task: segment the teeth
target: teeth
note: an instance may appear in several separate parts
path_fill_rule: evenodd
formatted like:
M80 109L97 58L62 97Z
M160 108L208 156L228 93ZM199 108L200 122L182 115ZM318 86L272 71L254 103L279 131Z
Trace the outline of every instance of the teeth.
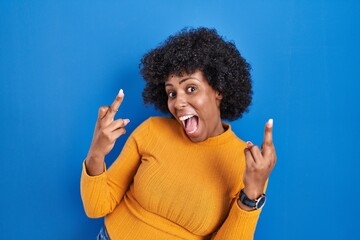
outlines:
M179 117L179 120L184 121L194 116L195 115L185 115L187 116L183 116Z

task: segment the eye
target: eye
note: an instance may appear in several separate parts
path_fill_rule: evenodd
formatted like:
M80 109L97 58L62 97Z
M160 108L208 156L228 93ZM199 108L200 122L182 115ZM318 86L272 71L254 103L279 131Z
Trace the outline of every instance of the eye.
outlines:
M176 94L174 91L171 91L167 93L169 99L170 98L175 98Z
M187 92L190 93L191 93L197 90L198 89L194 86L191 86L187 88Z

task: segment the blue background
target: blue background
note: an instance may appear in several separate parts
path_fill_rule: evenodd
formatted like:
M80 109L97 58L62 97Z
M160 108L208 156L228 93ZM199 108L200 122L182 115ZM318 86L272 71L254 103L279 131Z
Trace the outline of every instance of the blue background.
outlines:
M138 70L138 63L143 54L156 46L168 36L187 26L200 26L215 27L226 39L234 41L242 54L251 63L254 86L254 100L249 113L231 125L241 138L261 145L264 125L268 118L274 118L274 138L277 149L278 161L270 179L267 204L258 223L255 239L359 239L360 190L359 185L359 132L360 110L359 103L360 1L301 0L247 1L202 1L198 0L168 1L36 1L0 1L0 127L1 133L0 156L1 160L0 189L0 239L94 239L102 223L102 219L88 219L84 213L79 192L81 166L90 144L99 106L110 104L120 88L124 89L126 97L117 116L131 118L128 134L142 121L152 115L160 115L153 108L143 106L141 92L144 85ZM106 157L109 165L117 155L127 137L122 137L117 143L114 150Z

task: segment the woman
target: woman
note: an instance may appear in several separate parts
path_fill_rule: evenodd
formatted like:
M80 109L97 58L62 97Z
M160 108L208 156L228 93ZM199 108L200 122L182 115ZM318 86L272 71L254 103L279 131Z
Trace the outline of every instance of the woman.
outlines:
M85 210L88 216L96 218L105 216L105 225L97 239L228 239L253 239L256 224L265 201L266 182L275 164L276 158L275 150L272 140L272 119L266 123L262 149L250 142L245 143L234 134L229 124L224 123L221 119L234 120L240 118L251 102L251 89L250 66L241 56L233 43L227 42L212 29L200 28L196 29L186 29L167 39L162 45L146 54L141 61L141 72L146 82L143 97L145 103L152 104L162 112L171 113L172 118L152 117L141 124L129 137L120 155L107 171L104 162L105 155L113 148L116 139L125 133L125 128L130 119L113 119L124 97L124 93L121 89L111 106L100 108L91 146L84 162L81 181L81 193Z

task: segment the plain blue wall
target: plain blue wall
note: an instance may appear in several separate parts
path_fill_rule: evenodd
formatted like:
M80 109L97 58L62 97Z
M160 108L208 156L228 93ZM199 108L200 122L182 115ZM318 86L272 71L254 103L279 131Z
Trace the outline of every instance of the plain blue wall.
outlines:
M360 108L359 103L360 1L300 0L278 1L206 1L194 0L172 1L22 1L0 0L0 127L1 133L0 156L1 160L0 187L0 239L94 239L103 220L88 219L84 214L79 192L81 165L90 144L98 107L110 104L120 88L124 89L126 96L118 115L130 118L128 133L149 116L159 114L150 107L143 107L141 96L143 84L138 68L139 59L147 51L155 47L169 35L187 26L204 26L217 28L220 34L235 42L243 55L251 64L254 83L254 100L249 113L233 124L234 131L242 138L260 144L263 137L263 125L270 116L274 118L274 136L279 160L271 176L268 191L268 202L259 221L255 239L360 239L358 219L360 211L358 200L360 195L358 174L360 170L359 147ZM109 164L115 159L126 138L122 137L107 158Z

